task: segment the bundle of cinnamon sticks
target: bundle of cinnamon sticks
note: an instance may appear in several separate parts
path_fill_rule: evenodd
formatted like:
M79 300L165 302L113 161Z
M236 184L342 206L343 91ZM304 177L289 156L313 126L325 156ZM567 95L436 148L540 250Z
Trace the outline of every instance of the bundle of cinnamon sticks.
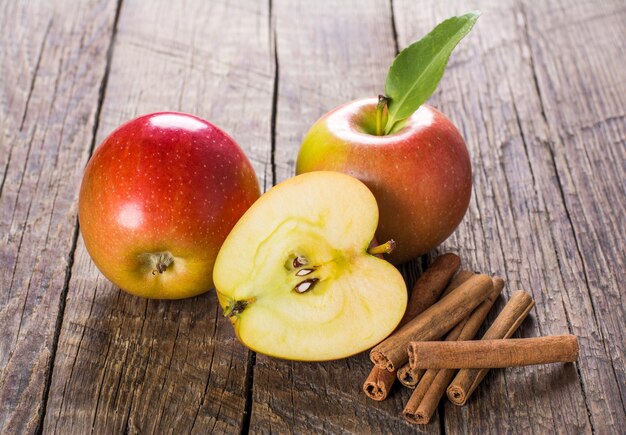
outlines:
M405 419L418 424L428 424L444 393L455 405L464 405L490 369L557 362L575 362L578 356L577 337L569 335L520 339L510 339L534 305L531 295L523 290L514 292L501 312L480 340L473 340L504 287L504 280L466 271L459 271L461 260L454 254L444 254L436 259L417 281L411 294L405 315L394 333L370 351L370 357L374 365L363 386L364 393L374 400L385 400L396 378L404 385L415 389L403 411Z

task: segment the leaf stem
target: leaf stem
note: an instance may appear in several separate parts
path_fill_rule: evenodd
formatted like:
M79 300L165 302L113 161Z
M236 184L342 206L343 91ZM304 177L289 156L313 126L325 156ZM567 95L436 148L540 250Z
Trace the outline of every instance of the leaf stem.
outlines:
M383 122L384 110L387 105L389 99L384 95L378 95L378 101L376 109L376 130L375 132L378 137L384 134L383 127Z

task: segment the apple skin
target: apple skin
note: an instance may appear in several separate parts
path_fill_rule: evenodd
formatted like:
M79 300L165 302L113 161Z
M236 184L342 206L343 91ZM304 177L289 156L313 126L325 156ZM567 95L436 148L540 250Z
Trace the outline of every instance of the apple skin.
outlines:
M96 150L85 170L79 196L79 223L86 247L98 269L112 282L129 293L149 298L178 299L197 295L213 288L212 273L216 256L224 240L238 219L260 195L258 181L250 162L235 141L213 124L191 115L173 112L161 112L142 116L126 123L113 132ZM162 252L168 260L166 268L160 272L154 267Z
M469 153L462 137L451 121L439 111L427 105L422 105L407 121L401 130L390 135L378 136L374 135L377 98L368 98L351 102L336 108L319 119L311 128L305 137L298 156L296 167L296 174L321 170L339 171L357 178L366 184L374 194L380 210L380 220L376 235L377 240L394 239L397 243L396 250L387 257L393 264L399 264L427 253L447 239L460 223L468 208L472 186L472 173Z

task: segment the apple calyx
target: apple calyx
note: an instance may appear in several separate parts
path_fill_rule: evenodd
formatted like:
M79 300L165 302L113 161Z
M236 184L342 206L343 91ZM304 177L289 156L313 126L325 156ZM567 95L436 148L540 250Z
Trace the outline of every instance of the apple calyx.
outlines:
M148 270L150 270L152 275L154 276L163 274L174 262L174 257L171 253L167 251L151 253L145 253L140 255L143 264L147 265Z
M244 311L248 304L254 301L254 299L250 300L235 300L231 301L223 311L224 316L231 318L240 315Z
M383 244L372 247L368 249L368 253L371 255L389 254L393 252L396 247L396 243L395 240L391 239L390 240Z

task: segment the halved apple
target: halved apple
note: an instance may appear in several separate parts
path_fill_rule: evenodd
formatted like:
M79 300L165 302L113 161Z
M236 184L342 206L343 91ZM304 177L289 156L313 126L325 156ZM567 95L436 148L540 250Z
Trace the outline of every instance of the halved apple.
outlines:
M367 252L378 223L378 208L374 197L365 185L356 179L342 173L321 171L304 174L287 180L270 189L244 214L226 239L217 257L213 276L219 301L233 325L238 338L248 347L258 352L285 359L315 361L343 358L370 348L390 334L398 324L406 308L407 292L403 278L396 268L386 261Z

